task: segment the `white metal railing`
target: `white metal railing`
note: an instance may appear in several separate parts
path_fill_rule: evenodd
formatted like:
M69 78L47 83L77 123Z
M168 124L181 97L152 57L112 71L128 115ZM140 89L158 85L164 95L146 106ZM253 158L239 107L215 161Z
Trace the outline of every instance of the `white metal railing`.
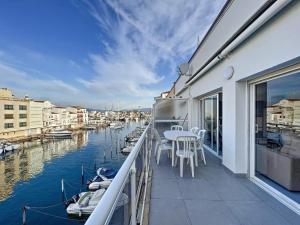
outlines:
M123 192L126 182L130 175L131 203L131 220L130 218L131 225L137 225L137 206L138 204L137 199L139 199L139 194L136 190L136 160L142 148L145 150L145 154L143 157L143 173L142 179L145 179L145 182L140 182L141 184L146 182L148 179L149 162L151 151L151 137L148 132L151 131L151 122L143 132L138 141L135 145L133 149L124 162L122 166L115 177L96 207L84 225L105 225L109 224L114 212L119 198ZM142 188L139 185L138 189ZM146 191L145 187L143 191Z

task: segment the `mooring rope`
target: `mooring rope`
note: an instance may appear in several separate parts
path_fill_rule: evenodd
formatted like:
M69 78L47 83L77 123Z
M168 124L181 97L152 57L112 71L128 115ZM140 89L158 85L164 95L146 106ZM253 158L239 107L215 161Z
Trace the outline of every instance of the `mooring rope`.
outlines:
M54 204L53 205L43 206L25 206L30 208L33 209L45 209L55 207L60 205L64 205L64 203L62 202Z
M78 221L83 222L87 220L83 219L68 218L60 216L45 212L35 209L32 208L28 206L24 207L28 210L41 214L47 216L59 219L74 221Z

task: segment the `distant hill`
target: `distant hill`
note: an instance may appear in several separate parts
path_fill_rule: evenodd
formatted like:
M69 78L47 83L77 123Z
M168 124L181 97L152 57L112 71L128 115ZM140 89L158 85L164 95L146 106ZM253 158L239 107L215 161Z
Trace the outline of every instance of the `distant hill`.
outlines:
M140 110L142 112L151 112L152 110L152 108L142 108L140 109L122 109L119 111L136 111ZM87 109L89 112L92 111L104 112L107 110L99 109L91 109L89 108Z
M123 109L119 111L136 111L140 110L142 112L151 112L152 110L152 108L142 108L138 109Z

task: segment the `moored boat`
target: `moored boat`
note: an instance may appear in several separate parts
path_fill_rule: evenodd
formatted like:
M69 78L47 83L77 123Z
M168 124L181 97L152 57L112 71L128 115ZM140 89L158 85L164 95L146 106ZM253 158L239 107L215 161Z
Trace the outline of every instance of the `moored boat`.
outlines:
M90 191L86 192L82 192L72 198L71 200L67 201L68 206L67 206L66 210L69 215L75 215L79 216L86 215L90 215L96 207L99 201L100 201L106 190L102 188L94 192ZM123 192L117 203L116 208L118 208L128 203L128 196L124 193Z
M133 147L132 145L129 145L121 149L121 153L125 155L127 155L132 151Z
M95 181L94 181L89 184L88 187L89 190L97 190L103 188L107 189L112 182L112 180L110 179L107 180Z
M101 177L105 178L110 179L115 177L117 173L117 170L110 168L102 167L97 170L97 175ZM104 180L106 179L102 179Z
M55 130L50 132L45 134L45 137L48 138L71 138L72 134L72 132L67 130Z

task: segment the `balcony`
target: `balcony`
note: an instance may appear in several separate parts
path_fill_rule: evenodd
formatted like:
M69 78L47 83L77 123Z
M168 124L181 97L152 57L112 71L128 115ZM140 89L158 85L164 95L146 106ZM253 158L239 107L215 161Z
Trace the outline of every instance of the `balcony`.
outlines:
M184 168L184 177L180 179L179 172L179 166L175 167L171 167L170 159L165 154L161 154L160 165L157 165L152 158L151 166L153 170L150 207L149 222L150 225L190 225L203 224L208 225L247 224L268 225L299 224L300 217L266 192L261 189L247 178L239 176L233 174L221 164L221 160L210 153L206 151L206 157L207 165L200 164L195 170L195 178L192 178L190 169L187 164Z
M201 163L195 169L195 178L192 178L189 166L184 166L184 177L180 179L178 167L171 167L171 159L167 157L166 151L162 153L159 166L156 163L153 156L154 141L151 128L152 124L150 124L143 133L119 171L117 175L86 223L86 225L125 224L129 224L134 225L138 224L163 225L194 225L198 224L213 225L223 224L283 225L294 225L299 224L300 216L296 214L266 192L261 189L244 176L235 175L223 166L220 159L206 151L206 156L207 166ZM117 207L119 197L125 192L129 198L129 203L122 207Z

